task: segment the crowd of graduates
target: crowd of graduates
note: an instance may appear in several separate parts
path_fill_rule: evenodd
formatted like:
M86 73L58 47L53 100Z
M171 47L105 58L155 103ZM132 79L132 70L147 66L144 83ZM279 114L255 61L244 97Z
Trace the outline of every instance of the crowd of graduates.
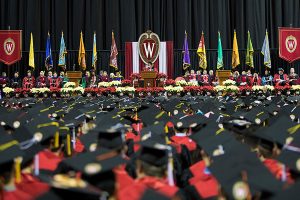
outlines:
M298 96L270 96L266 95L241 97L227 96L214 97L210 96L192 96L186 95L182 97L150 96L139 98L109 96L93 97L72 97L64 99L39 99L33 98L13 99L3 99L1 103L0 130L0 199L11 200L102 199L138 200L181 199L185 200L204 199L295 199L299 198L300 174L300 137L299 129L300 113Z

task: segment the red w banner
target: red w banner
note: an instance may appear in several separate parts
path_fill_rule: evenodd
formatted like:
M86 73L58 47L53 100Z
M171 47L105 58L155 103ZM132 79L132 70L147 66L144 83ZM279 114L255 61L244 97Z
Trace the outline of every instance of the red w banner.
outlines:
M279 56L290 63L294 62L296 60L300 59L300 28L288 28L280 27L279 30Z
M0 30L0 61L6 64L6 65L10 65L15 63L20 60L21 60L22 54L22 31L20 30Z

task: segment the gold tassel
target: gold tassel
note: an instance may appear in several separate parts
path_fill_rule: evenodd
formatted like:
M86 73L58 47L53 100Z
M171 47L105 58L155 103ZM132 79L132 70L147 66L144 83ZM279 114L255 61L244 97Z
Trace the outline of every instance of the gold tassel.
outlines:
M67 134L67 155L70 156L71 154L71 141L70 136L71 135Z
M59 132L57 131L54 136L54 147L57 148L59 147Z
M169 126L165 125L165 133L167 134L169 131L168 127Z
M220 128L220 129L216 131L216 135L217 135L224 131L225 129L224 128Z
M22 157L18 157L14 159L15 163L15 181L16 183L20 183L21 181L21 167Z
M298 132L296 131L300 128L300 124L297 125L292 127L288 129L288 131L290 134L294 134L296 132Z

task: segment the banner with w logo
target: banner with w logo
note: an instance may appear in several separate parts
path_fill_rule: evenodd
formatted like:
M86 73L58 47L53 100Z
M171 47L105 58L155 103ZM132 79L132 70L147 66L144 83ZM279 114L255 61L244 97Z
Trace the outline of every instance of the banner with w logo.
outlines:
M296 60L300 59L300 28L288 28L280 27L279 30L279 56L290 63L294 62Z
M20 30L0 30L0 61L6 64L7 65L11 65L15 63L20 60L21 60L22 54L22 31Z

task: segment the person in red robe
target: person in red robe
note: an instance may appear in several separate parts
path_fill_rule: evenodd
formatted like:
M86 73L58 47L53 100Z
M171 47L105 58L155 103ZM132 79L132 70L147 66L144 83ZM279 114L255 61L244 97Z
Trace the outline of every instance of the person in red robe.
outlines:
M48 80L46 76L45 77L45 73L44 71L40 71L40 75L41 76L37 77L36 82L36 87L38 88L42 88L47 86L48 84Z
M207 74L207 70L203 70L203 75L201 77L201 81L202 85L210 85L209 80L209 75Z
M118 195L120 200L125 200L129 199L134 200L139 200L147 189L151 189L164 195L170 198L175 196L179 189L171 182L172 178L169 173L167 182L165 175L167 170L168 162L168 158L169 154L167 148L163 148L166 146L162 146L159 149L150 143L143 145L136 164L137 164L136 170L137 178L131 185L121 190Z
M50 88L59 88L61 84L61 80L58 76L57 72L53 72L53 76L48 78L48 80Z
M110 79L106 71L104 71L102 75L101 77L100 75L100 82L109 82L110 80Z
M253 86L258 86L262 85L262 81L260 75L259 77L258 73L254 73L252 78L250 80L250 85Z
M23 78L23 88L31 89L32 88L35 86L35 79L32 75L31 71L29 69L27 72L27 76Z
M284 70L281 68L278 69L278 74L275 74L274 77L275 86L282 86L289 85L289 79L287 74L284 74Z

